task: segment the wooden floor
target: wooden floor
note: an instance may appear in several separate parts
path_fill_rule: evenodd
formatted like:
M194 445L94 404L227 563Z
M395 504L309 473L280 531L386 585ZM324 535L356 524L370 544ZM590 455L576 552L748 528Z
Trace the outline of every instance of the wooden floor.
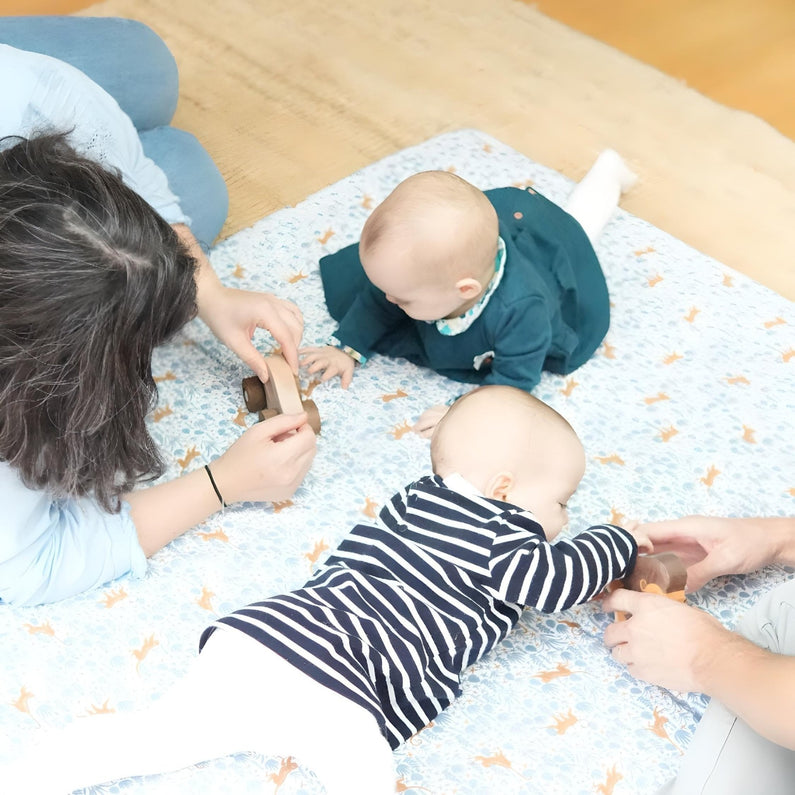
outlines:
M764 119L795 141L795 102L792 98L795 87L795 0L667 0L663 3L646 0L520 0L538 8L542 13L590 36L606 43L685 82L691 87L728 106L748 111ZM0 14L68 13L90 6L85 0L0 0Z
M767 121L795 141L795 2L790 0L667 0L663 3L646 0L522 0L533 5L544 14L608 44L685 82L691 87L726 105L751 112Z

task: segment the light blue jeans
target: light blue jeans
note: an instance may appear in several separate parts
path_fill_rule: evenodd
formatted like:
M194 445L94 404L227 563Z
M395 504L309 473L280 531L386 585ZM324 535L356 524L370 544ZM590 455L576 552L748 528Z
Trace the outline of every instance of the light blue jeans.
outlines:
M795 791L795 752L773 743L762 737L718 702L713 700L708 706L685 753L677 778L661 790L658 795L775 795L789 795ZM743 618L735 629L757 645L774 653L795 656L795 578L769 592Z
M223 178L207 152L192 134L169 126L177 106L179 82L176 61L162 39L150 28L139 22L125 19L58 16L33 16L29 17L0 17L0 42L25 50L42 53L63 60L79 69L113 96L135 125L145 152L165 173L172 191L179 197L183 211L192 219L191 230L205 247L211 244L220 231L228 213L228 192Z

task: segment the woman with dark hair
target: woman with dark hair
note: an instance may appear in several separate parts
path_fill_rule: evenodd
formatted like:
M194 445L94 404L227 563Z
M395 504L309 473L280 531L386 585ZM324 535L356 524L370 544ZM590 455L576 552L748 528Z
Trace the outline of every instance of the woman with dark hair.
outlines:
M147 27L121 19L0 18L0 43L0 63L0 359L0 490L5 514L0 539L0 601L25 605L54 601L128 573L143 574L147 556L227 504L242 500L287 499L301 482L314 457L315 439L304 415L280 416L251 428L210 466L153 487L134 489L140 481L160 477L165 467L144 421L157 395L151 371L152 350L197 315L262 378L268 378L264 360L250 340L257 326L269 330L295 370L303 323L298 308L271 295L224 288L203 252L219 232L227 211L226 188L214 164L194 137L168 126L176 101L176 68L164 44ZM66 60L86 68L95 81ZM41 54L47 48L60 58ZM99 83L113 90L118 102Z

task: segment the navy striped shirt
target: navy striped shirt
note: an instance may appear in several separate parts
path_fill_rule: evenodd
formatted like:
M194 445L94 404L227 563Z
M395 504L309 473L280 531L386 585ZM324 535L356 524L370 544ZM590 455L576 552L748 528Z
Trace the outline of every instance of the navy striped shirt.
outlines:
M303 588L247 606L213 623L202 635L200 648L218 625L236 628L267 646L314 679L372 712L393 749L429 723L460 694L460 674L508 634L518 621L525 605L551 613L591 599L609 582L624 575L634 564L638 548L631 534L613 525L597 525L569 540L549 544L532 514L516 506L450 488L439 476L427 476L403 489L384 506L375 524L357 524Z

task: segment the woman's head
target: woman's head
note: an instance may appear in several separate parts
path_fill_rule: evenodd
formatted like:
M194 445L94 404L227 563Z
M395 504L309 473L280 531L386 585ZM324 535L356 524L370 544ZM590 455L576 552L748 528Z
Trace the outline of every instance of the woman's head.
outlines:
M162 473L162 462L144 421L157 395L151 371L152 350L192 318L196 310L195 263L169 225L115 174L76 153L61 135L46 135L31 139L4 140L0 156L0 459L12 463L28 486L47 489L59 496L91 494L108 511L118 507L118 496L143 476Z

